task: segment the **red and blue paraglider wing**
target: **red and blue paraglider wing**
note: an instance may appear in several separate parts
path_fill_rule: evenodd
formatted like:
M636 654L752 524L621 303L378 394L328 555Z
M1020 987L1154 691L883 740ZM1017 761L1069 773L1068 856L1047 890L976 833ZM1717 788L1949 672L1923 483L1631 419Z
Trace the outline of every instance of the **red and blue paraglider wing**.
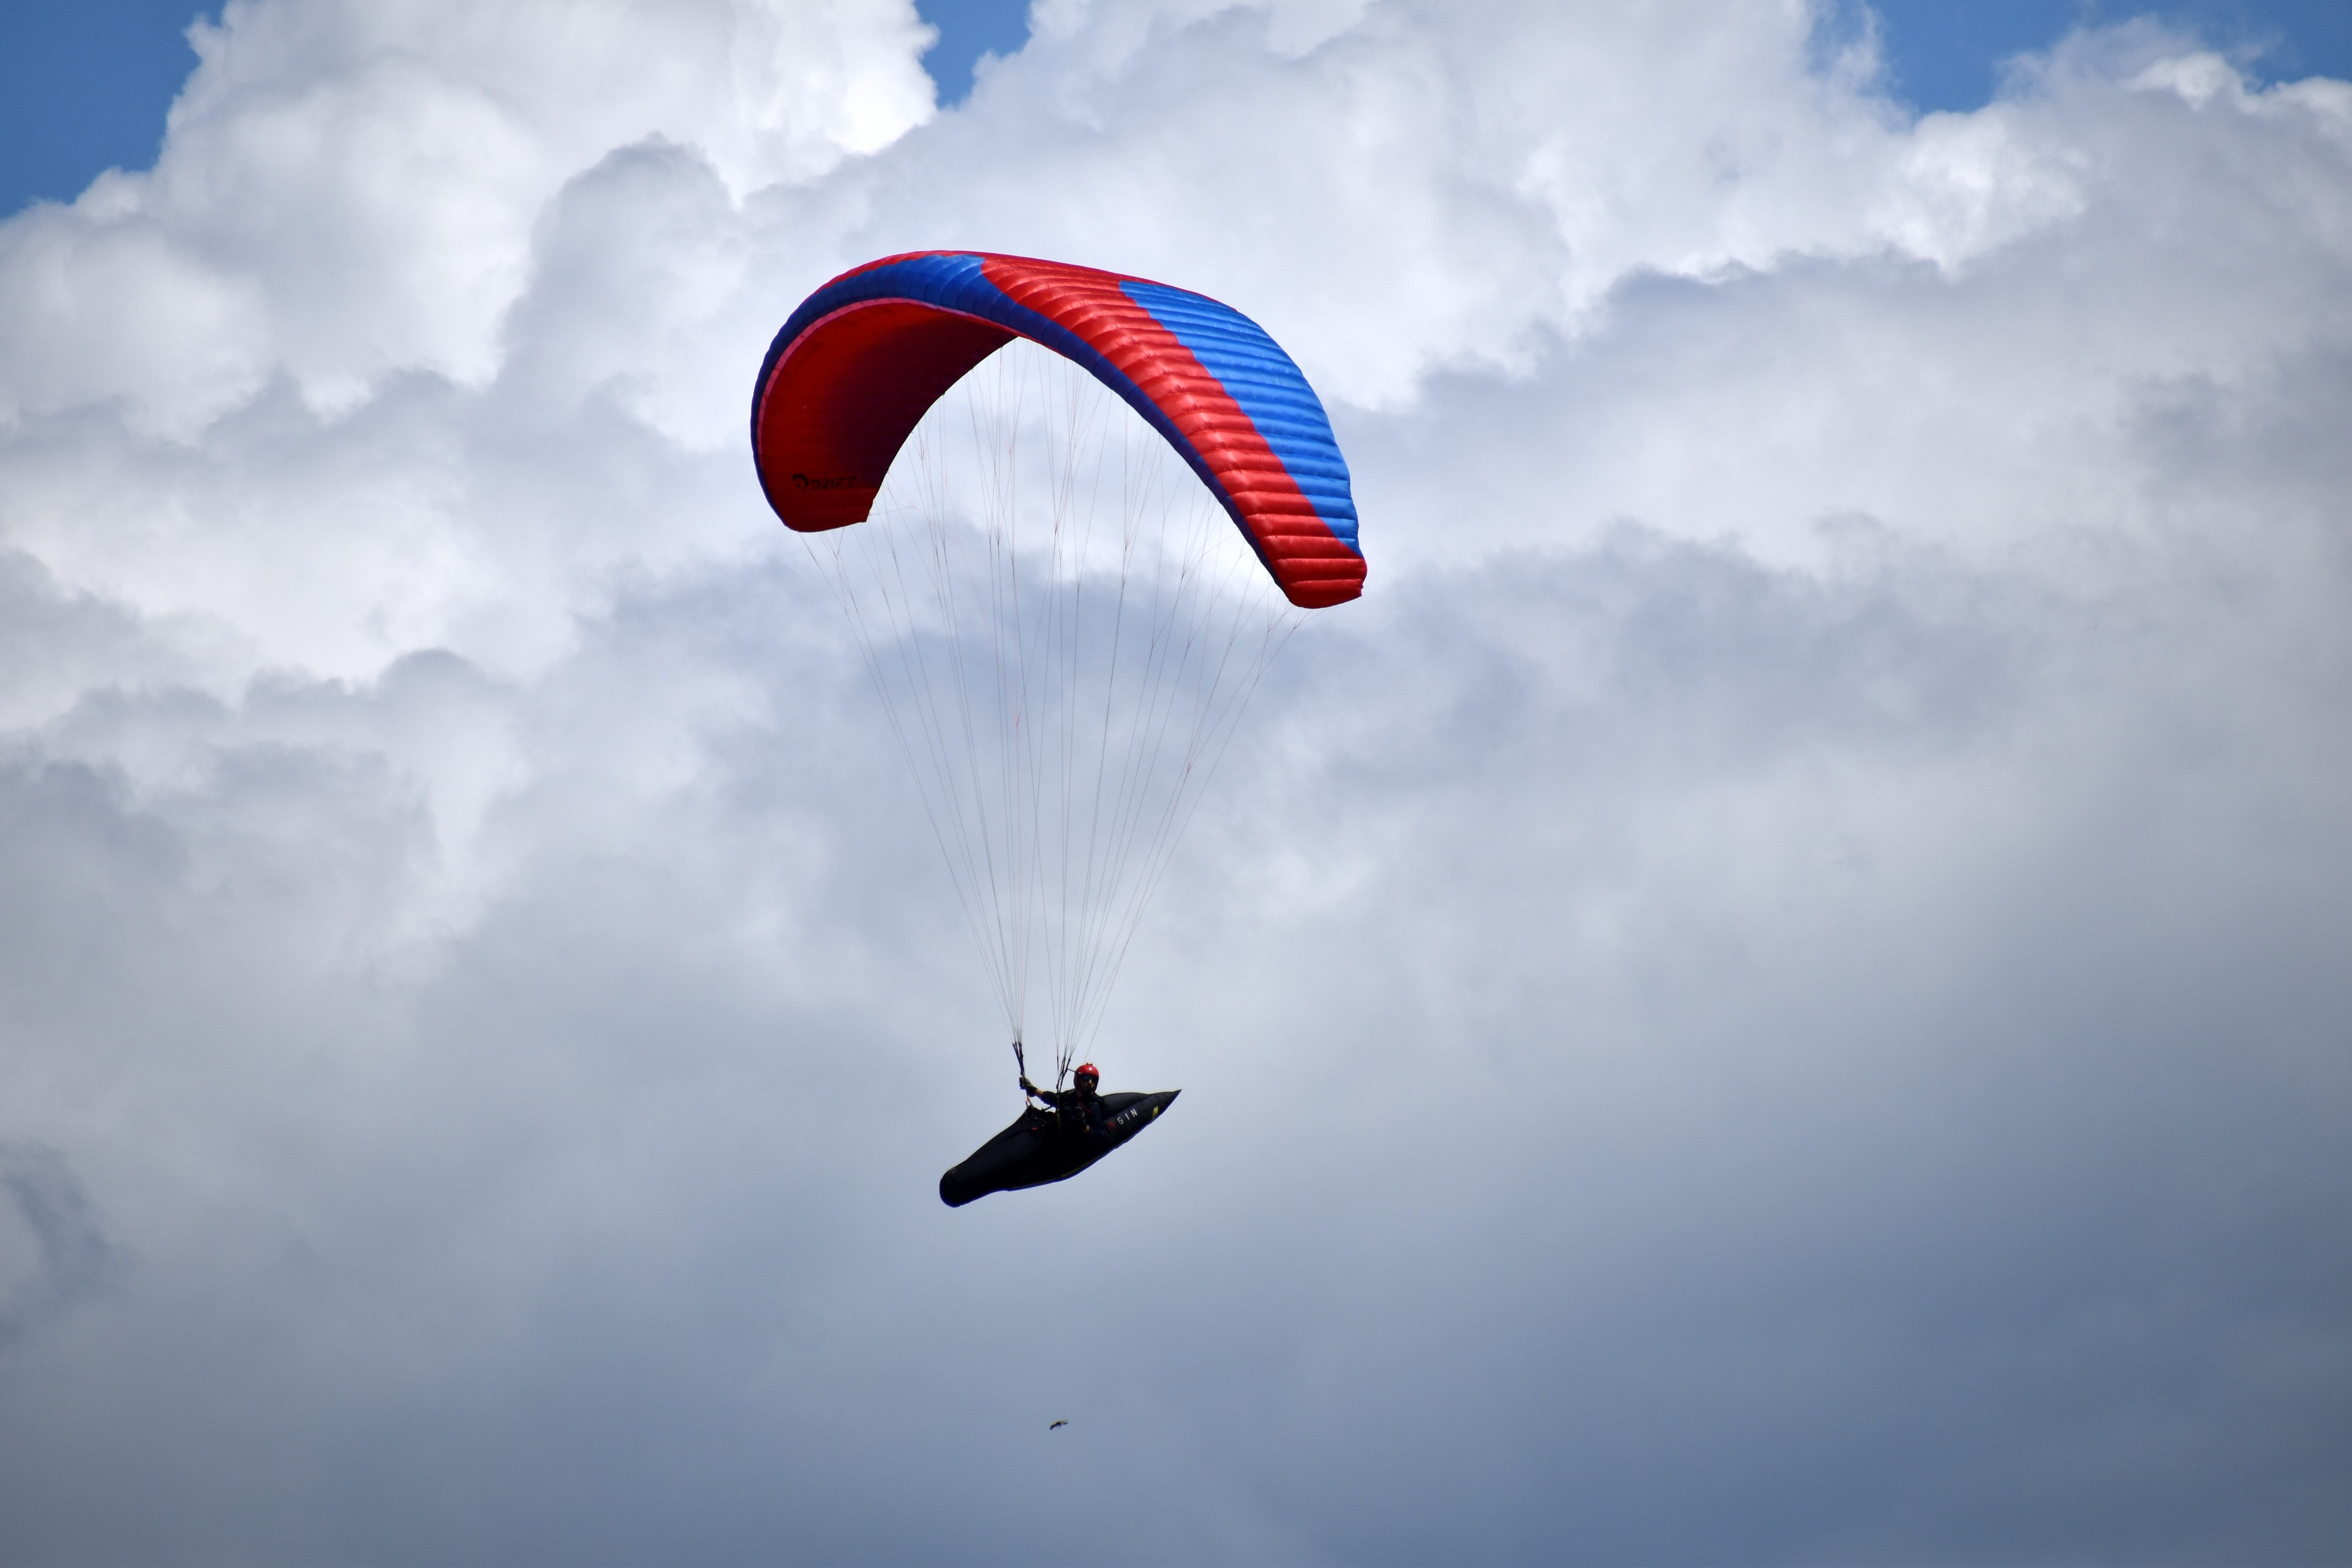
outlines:
M794 531L819 531L864 521L901 446L928 409L966 373L1016 335L1030 339L1083 366L1132 406L1182 456L1234 520L1287 597L1300 607L1321 607L1358 597L1366 576L1349 474L1318 398L1286 353L1248 317L1204 296L1142 279L1048 261L971 252L922 252L880 259L839 276L809 297L784 324L765 358L753 400L751 432L759 474L772 508Z

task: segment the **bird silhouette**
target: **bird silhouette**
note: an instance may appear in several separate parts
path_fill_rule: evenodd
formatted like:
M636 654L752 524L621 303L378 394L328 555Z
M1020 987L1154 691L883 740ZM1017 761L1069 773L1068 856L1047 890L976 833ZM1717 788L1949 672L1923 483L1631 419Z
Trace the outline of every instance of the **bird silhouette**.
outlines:
M1049 1424L1049 1431L1067 1426L1067 1419L1057 1419Z

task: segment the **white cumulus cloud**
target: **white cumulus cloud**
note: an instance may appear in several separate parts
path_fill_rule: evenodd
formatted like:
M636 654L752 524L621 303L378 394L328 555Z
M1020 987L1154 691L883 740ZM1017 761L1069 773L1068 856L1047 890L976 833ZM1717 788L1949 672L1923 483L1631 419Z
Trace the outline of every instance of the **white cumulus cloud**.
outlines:
M1029 44L939 110L910 4L383 5L236 0L198 45L158 163L0 221L0 1554L16 1558L1453 1561L2340 1556L2347 1117L2352 640L2352 86L2254 82L2205 41L2141 20L2071 36L1974 113L1909 116L1813 5L1040 4ZM1273 670L1135 944L1099 1050L1111 1087L1184 1087L1167 1125L1072 1184L942 1210L936 1175L1012 1114L1010 1061L946 873L826 583L759 497L742 424L769 334L829 275L889 251L957 246L1062 258L1202 289L1263 321L1321 389L1353 467L1371 577L1363 601L1314 616ZM1075 1475L1087 1506L1020 1510Z

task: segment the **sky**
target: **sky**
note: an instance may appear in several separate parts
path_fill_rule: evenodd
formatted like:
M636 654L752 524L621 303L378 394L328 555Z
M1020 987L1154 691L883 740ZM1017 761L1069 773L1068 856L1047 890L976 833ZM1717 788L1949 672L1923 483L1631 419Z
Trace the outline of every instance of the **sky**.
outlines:
M146 168L160 147L166 110L194 63L183 33L194 17L217 24L222 6L186 0L105 0L101 5L36 0L0 12L0 208L12 212L33 199L69 201L107 167ZM2259 79L2352 76L2352 11L2329 0L2185 0L2158 8L2099 0L1887 0L1872 6L1840 0L1823 16L1822 37L1841 40L1871 29L1882 61L1881 90L1917 110L1969 111L1992 100L2008 60L2048 47L2074 27L2148 15L2203 37ZM918 0L917 12L937 35L920 59L943 107L964 102L982 56L1012 57L1028 39L1027 0Z
M1040 0L1023 37L965 27L956 65L911 5L253 3L108 81L99 132L48 144L0 227L0 1562L1630 1563L2352 1562L2352 84L2322 11L2079 12L1921 57L1928 14L1768 5ZM1181 1088L1163 1123L1076 1182L945 1210L936 1177L1014 1114L1001 1016L844 617L752 481L743 414L772 333L824 279L875 256L935 246L1077 259L1206 291L1258 320L1317 385L1351 465L1370 577L1362 600L1311 616L1268 673L1130 952L1097 1051L1108 1088Z

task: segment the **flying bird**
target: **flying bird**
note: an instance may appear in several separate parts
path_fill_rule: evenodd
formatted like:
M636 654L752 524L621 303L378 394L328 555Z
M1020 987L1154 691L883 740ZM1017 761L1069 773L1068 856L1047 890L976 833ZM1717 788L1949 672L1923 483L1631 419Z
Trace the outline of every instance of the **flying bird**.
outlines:
M1066 1419L1057 1419L1049 1424L1048 1431L1065 1426L1069 1424Z

